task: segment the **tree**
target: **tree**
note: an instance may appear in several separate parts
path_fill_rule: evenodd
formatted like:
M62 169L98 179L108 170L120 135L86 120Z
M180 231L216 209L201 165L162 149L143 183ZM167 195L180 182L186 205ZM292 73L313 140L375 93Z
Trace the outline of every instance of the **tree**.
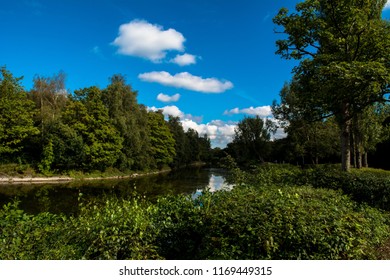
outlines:
M236 126L233 142L228 145L228 151L229 149L231 154L232 152L239 163L264 162L270 153L271 152L270 147L271 149L270 141L271 133L275 131L275 127L271 120L267 120L265 121L257 116L255 117L246 117L238 123L237 128Z
M20 82L22 78L15 78L4 66L0 70L1 75L0 82L0 155L3 159L6 158L13 160L22 156L20 153L24 146L26 140L30 137L37 134L39 131L34 125L33 118L35 113L33 102L27 99L27 96Z
M60 72L52 77L35 76L34 81L33 87L28 94L30 99L33 100L39 113L38 113L36 118L40 128L41 132L41 137L44 138L46 126L51 122L54 121L60 117L62 111L66 105L68 93L65 84L66 76L64 72Z
M188 153L189 147L189 143L188 138L187 138L182 125L180 121L180 118L178 117L169 116L168 123L169 128L172 135L175 141L175 156L172 163L172 166L178 168L190 163L191 159L190 158L190 154Z
M290 84L286 83L280 93L280 105L274 100L272 107L272 111L275 118L279 120L279 126L283 127L287 135L286 141L288 142L286 154L290 153L290 159L301 159L302 164L306 163L306 159L311 159L311 163L318 164L320 159L332 158L339 154L338 139L338 128L336 123L334 117L330 117L324 120L311 119L307 113L307 109L303 110L297 103L297 94Z
M389 91L390 72L389 67L390 56L388 49L390 42L390 32L389 23L381 18L381 13L386 0L364 0L360 1L340 0L319 1L315 0L307 0L296 5L296 12L289 14L288 9L282 8L274 19L274 23L284 28L281 32L288 36L276 42L278 49L276 53L287 59L296 59L301 62L293 71L295 80L293 84L297 93L297 106L309 111L314 117L323 118L334 114L340 128L342 157L342 168L347 172L350 168L350 139L353 117L363 111L366 107L378 102L386 102L385 96Z
M151 154L153 157L157 167L161 169L165 165L172 163L175 155L175 141L169 129L168 125L164 119L164 116L160 110L156 112L148 112L148 123L150 135L151 147Z
M368 167L368 152L372 152L376 149L376 145L386 140L390 137L390 127L383 125L383 123L390 113L390 105L376 104L368 107L362 112L354 117L352 121L352 156L355 168Z
M148 128L147 123L148 118L142 107L137 102L137 92L132 89L131 86L126 84L126 80L124 76L117 74L110 78L111 83L102 92L102 100L108 110L109 116L120 135L124 140L118 164L121 169L144 169L148 167L149 163L148 159L150 151L150 145Z
M87 170L103 170L114 165L118 159L122 146L123 140L120 136L115 128L110 121L107 110L101 98L101 90L96 87L90 87L75 91L75 95L63 113L63 122L82 137L84 158L83 167Z

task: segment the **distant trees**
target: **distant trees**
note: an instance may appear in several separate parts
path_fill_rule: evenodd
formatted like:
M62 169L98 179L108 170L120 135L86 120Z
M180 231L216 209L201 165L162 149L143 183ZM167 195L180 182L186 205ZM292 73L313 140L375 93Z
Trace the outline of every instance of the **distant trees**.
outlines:
M385 94L389 93L390 75L390 55L388 48L390 41L390 26L388 21L382 19L381 14L386 1L380 0L347 1L331 0L327 1L307 0L297 4L295 12L291 13L283 7L273 21L279 26L283 28L280 32L287 36L276 42L278 49L276 53L287 59L296 59L301 62L294 70L294 76L292 85L296 94L295 106L312 119L317 120L334 115L340 129L342 164L343 170L349 171L350 166L351 146L350 141L353 125L353 119L362 114L366 108L376 103L386 102Z
M137 103L137 92L133 90L122 75L115 75L110 78L110 83L104 90L95 86L79 89L70 94L65 88L65 74L61 72L51 77L36 76L31 90L27 94L20 83L21 78L15 78L4 66L1 70L0 87L0 162L24 162L34 165L41 173L48 174L56 171L77 170L87 171L98 170L103 171L110 167L122 170L143 170L161 168L165 166L180 167L201 160L207 160L210 149L210 141L207 136L199 136L196 131L184 131L179 119L172 117L166 121L162 112L150 112L142 105Z
M271 153L271 142L270 144L271 133L275 131L275 127L271 120L264 120L257 116L255 117L246 117L238 123L237 128L236 126L233 142L229 144L227 150L236 160L239 164L243 165L259 163L263 163L270 158L268 158Z

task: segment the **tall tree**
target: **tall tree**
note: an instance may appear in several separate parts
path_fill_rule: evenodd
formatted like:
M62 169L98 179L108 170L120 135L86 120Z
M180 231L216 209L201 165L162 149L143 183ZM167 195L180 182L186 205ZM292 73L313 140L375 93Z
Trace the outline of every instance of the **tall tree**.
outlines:
M108 115L108 111L101 98L101 90L96 87L90 87L75 91L74 99L67 107L63 115L63 119L64 123L74 130L79 135L81 135L83 142L83 151L84 159L83 168L89 170L103 170L114 165L118 159L122 146L123 140L111 122Z
M31 136L36 134L40 131L34 126L33 117L35 112L33 102L27 99L26 92L20 83L22 78L15 78L4 66L0 70L1 77L0 78L0 156L3 159L14 160L18 157L21 157L20 151L23 149L25 140Z
M175 155L175 141L172 135L167 123L164 119L164 116L160 110L156 112L148 112L148 124L150 133L151 149L151 155L153 156L156 166L161 169L165 165L172 163Z
M275 131L275 127L272 121L268 120L264 121L264 120L257 116L255 117L246 117L239 122L235 130L235 133L233 141L228 147L228 149L232 150L239 163L264 162L267 158L271 151L270 148L271 148L270 141L271 133Z
M299 105L297 94L293 89L294 87L286 82L280 93L280 103L273 101L272 110L274 117L279 120L279 126L283 127L285 132L287 133L288 151L294 159L300 158L303 165L309 158L314 165L318 163L320 159L333 158L333 156L339 155L339 147L337 144L339 140L338 127L333 116L323 120L319 120L315 118L309 118L313 115L308 114L308 109L303 110Z
M353 118L352 129L352 146L354 166L357 168L368 167L368 152L372 152L376 150L376 145L386 140L390 137L390 126L382 124L390 114L390 105L376 104L368 107L362 112Z
M126 80L124 76L120 75L114 75L110 80L111 82L106 89L102 90L102 99L109 112L109 116L120 135L124 140L120 158L118 164L121 169L143 169L148 167L148 159L150 151L150 145L148 128L147 123L148 118L145 109L137 103L137 92L132 89L130 85L126 84Z
M34 77L33 87L28 94L31 99L35 102L37 109L38 107L37 121L39 124L40 129L42 138L44 138L45 130L45 126L59 118L62 111L66 105L68 94L65 84L66 76L64 72L59 72L59 73L50 77L44 77L38 75Z
M177 117L169 116L168 125L173 137L175 141L175 156L173 160L172 165L174 167L181 167L189 163L190 163L190 156L188 152L189 148L189 143L188 138L187 138L182 125L180 121L179 117Z
M342 158L342 166L347 172L350 168L350 139L353 117L375 102L386 102L385 95L389 92L390 70L390 54L388 50L390 43L390 33L389 22L381 19L381 13L386 2L385 0L363 0L359 1L345 0L331 0L325 1L307 0L296 5L296 11L291 13L285 8L281 9L273 22L282 27L282 31L287 37L276 42L278 49L276 53L287 59L296 59L300 61L300 65L294 68L294 84L298 99L297 105L309 110L316 117L335 115L340 127Z

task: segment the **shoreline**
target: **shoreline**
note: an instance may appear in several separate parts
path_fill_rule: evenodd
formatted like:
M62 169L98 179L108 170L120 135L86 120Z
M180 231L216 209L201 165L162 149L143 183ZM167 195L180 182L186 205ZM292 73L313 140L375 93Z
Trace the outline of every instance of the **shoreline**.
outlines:
M172 171L167 169L168 170L155 171L143 173L136 173L129 175L122 175L102 177L103 176L95 177L88 177L76 178L68 176L63 176L41 177L12 177L14 176L6 177L0 177L0 185L11 184L19 184L28 183L32 184L51 183L66 183L76 181L82 181L105 180L115 180L135 178L145 176L149 176L156 175Z

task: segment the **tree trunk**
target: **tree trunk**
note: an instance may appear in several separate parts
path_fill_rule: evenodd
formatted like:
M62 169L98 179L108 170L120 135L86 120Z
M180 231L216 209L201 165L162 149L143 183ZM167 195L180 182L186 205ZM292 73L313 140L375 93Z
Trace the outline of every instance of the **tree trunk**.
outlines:
M363 167L367 168L368 166L368 154L366 151L363 156L363 165L362 163Z
M355 136L354 129L351 133L351 140L350 144L351 148L351 162L353 167L356 167L357 165L356 157L357 153L356 154L357 148L356 150L357 145L356 147Z
M350 171L351 162L350 164L351 156L350 138L351 128L351 120L346 118L344 118L344 120L342 124L341 125L341 145L342 165L342 170L348 172Z

